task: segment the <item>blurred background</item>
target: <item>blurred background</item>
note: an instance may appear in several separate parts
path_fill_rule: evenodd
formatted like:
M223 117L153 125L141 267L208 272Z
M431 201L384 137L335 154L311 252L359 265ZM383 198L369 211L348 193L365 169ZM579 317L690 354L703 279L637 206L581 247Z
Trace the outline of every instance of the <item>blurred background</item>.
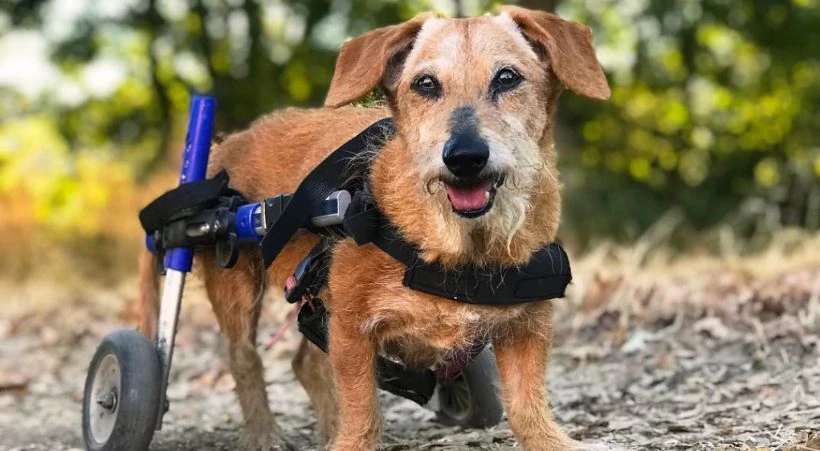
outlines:
M391 1L363 0L324 1L230 0L3 0L0 15L0 213L0 277L19 279L49 269L102 278L132 270L140 236L135 212L154 196L172 185L183 137L190 90L214 93L219 102L217 129L225 133L243 128L262 114L287 105L320 106L331 78L337 50L345 39L382 25L403 21L423 10L435 10L445 15L476 15L490 10L499 3L481 0ZM518 2L524 6L551 11L588 24L594 32L597 51L613 89L612 99L602 104L566 94L562 100L558 136L566 196L562 239L581 252L600 242L632 243L654 226L662 228L671 249L737 253L767 245L779 229L790 228L813 231L820 227L820 9L816 0L555 0Z

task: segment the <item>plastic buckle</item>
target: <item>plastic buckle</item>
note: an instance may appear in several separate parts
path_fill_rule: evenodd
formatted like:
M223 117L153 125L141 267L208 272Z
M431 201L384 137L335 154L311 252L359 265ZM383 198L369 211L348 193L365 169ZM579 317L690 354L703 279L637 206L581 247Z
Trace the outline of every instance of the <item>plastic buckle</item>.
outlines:
M297 266L293 275L293 280L286 284L285 293L284 293L286 300L290 303L294 303L298 302L308 295L315 294L310 292L311 289L318 272L318 264L321 264L321 259L317 258L320 255L312 253L305 257Z

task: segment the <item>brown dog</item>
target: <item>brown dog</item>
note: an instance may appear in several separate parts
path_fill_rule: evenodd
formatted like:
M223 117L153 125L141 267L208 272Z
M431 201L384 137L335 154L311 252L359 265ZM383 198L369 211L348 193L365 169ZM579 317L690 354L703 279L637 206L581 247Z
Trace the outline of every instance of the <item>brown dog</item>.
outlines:
M227 168L234 188L252 200L292 190L330 152L380 118L393 116L397 135L380 149L374 149L369 183L379 207L407 239L422 248L424 258L450 267L464 263L512 265L526 263L537 249L555 238L560 218L560 194L553 135L558 96L565 87L581 95L603 100L611 93L594 53L591 33L586 27L543 12L504 6L498 15L466 19L445 19L423 14L403 24L380 28L343 44L324 109L306 110L288 109L259 119L249 130L232 135L212 153L210 174ZM402 285L403 266L371 244L359 247L349 239L338 242L333 251L328 292L322 296L330 312L328 356L304 341L292 365L320 416L321 429L333 450L373 450L379 443L380 428L375 363L378 352L388 352L409 365L429 367L479 338L489 338L494 346L510 425L519 443L527 450L563 450L579 446L554 423L547 402L546 371L551 345L551 305L549 301L510 307L472 306L412 291ZM209 296L220 325L230 342L230 364L246 423L244 436L250 449L276 449L285 443L268 407L262 365L255 348L260 301L269 281L279 287L318 238L306 232L295 237L266 273L258 252L249 247L232 270L219 269L208 256L200 256ZM148 253L141 264L143 321L140 330L153 337L155 331L158 285ZM378 86L385 92L389 109L344 107Z

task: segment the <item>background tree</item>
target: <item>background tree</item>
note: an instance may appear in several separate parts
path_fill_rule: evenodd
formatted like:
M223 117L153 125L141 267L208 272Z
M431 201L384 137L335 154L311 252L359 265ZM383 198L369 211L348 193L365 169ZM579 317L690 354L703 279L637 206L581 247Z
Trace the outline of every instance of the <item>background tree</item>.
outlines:
M123 200L133 187L172 167L184 131L189 91L211 91L219 101L217 128L225 133L244 127L263 113L288 105L320 105L329 84L338 48L343 40L376 27L408 19L421 10L435 9L446 15L475 15L491 9L499 2L486 0L388 1L357 0L288 2L280 0L0 0L0 200L22 212L16 223L30 234L75 241L80 234L93 241L112 234L105 217L117 202L134 212L142 200ZM820 92L820 10L816 0L521 0L522 6L553 11L593 27L598 53L614 90L611 101L599 103L566 94L562 102L558 136L566 189L565 234L577 236L580 242L598 237L635 238L667 211L676 211L693 231L729 223L738 233L751 235L787 224L816 230L820 220L820 146L818 139Z
M573 194L574 226L587 232L639 234L669 208L680 209L692 225L700 229L724 220L734 221L745 232L785 225L817 229L820 218L820 142L816 131L820 121L820 66L815 48L820 42L820 10L815 2L802 0L752 1L578 1L562 1L558 10L590 24L596 30L599 53L607 67L613 87L613 98L601 106L570 100L571 117L564 116L580 133L577 152L565 153L568 167L573 168L569 192Z

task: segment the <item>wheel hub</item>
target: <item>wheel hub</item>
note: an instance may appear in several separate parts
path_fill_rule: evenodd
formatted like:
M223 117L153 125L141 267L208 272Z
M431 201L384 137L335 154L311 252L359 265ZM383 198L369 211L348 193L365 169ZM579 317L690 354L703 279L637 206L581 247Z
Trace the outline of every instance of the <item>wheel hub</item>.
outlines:
M120 393L121 376L119 363L115 355L107 355L101 361L94 376L91 399L95 400L89 404L91 438L98 443L105 443L110 437L116 422L117 414L118 400Z
M117 406L117 395L115 391L111 391L100 397L97 400L97 404L104 409L110 410L111 411L115 411Z

